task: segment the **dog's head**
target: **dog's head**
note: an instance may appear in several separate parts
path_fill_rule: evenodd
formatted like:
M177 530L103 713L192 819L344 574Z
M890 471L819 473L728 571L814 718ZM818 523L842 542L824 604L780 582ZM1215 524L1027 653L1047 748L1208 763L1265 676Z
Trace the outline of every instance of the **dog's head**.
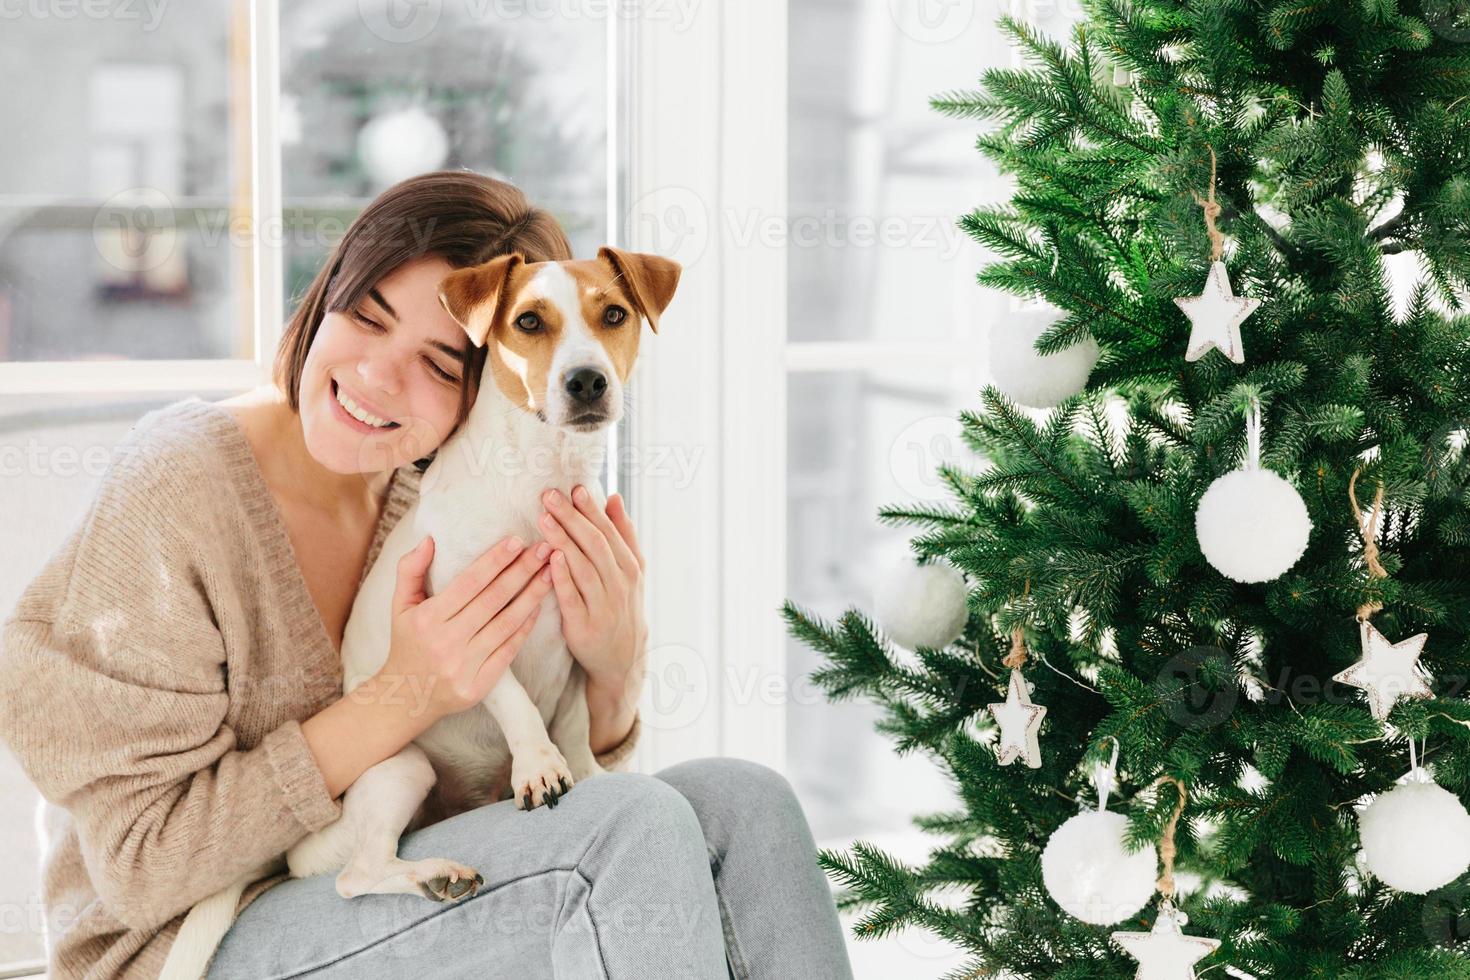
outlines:
M657 332L658 320L672 298L682 267L668 258L602 246L595 259L529 262L519 253L501 256L478 266L458 270L441 281L437 295L443 307L465 329L475 346L489 345L486 370L504 397L548 424L579 432L596 431L621 418L623 390L636 359L642 318Z

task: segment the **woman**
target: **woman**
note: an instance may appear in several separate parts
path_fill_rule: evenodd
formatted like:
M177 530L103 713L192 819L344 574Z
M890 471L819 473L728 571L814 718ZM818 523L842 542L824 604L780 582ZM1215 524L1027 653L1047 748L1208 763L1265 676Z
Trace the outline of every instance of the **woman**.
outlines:
M216 404L192 397L146 414L127 436L88 513L17 602L0 645L0 733L47 800L50 829L45 876L50 977L155 977L189 907L338 817L342 791L445 714L474 703L507 669L543 595L555 592L570 650L587 671L592 746L604 768L619 769L638 738L637 695L642 683L641 554L622 502L613 495L605 510L561 498L550 505L544 540L480 563L483 580L455 579L482 600L451 610L423 593L431 546L400 560L388 676L342 696L339 647L355 593L393 524L409 508L431 454L468 416L485 358L437 302L436 285L448 272L517 250L532 261L570 259L569 243L555 221L506 183L460 171L429 173L389 188L355 220L293 315L277 354L272 385ZM401 857L454 856L484 876L475 895L441 903L402 894L339 899L331 876L257 881L209 968L209 977L851 977L839 924L800 805L779 773L750 762L708 757L644 775L615 770L581 782L554 808L519 811L511 800L453 815L402 837ZM369 433L345 422L334 401L338 387L397 427Z

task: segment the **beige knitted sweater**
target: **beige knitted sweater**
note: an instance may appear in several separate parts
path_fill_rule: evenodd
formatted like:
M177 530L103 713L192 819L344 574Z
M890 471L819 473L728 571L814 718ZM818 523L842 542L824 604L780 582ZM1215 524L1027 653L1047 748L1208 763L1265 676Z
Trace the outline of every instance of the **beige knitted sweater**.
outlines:
M53 834L42 860L51 979L155 977L189 908L341 814L304 739L299 723L342 696L340 663L295 558L288 532L243 431L227 408L195 397L146 413L123 441L90 507L22 595L0 634L0 735L45 799ZM420 473L411 464L395 471L364 569L364 579L391 528L417 497ZM637 718L626 741L597 758L606 769L623 768L640 734ZM282 879L279 875L249 887L240 908Z

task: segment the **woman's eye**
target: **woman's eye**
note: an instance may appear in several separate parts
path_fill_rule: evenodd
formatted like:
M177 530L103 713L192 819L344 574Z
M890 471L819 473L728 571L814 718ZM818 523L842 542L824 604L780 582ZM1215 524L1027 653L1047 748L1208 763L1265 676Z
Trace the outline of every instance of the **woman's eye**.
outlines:
M436 362L431 359L426 359L426 363L430 366L431 372L443 380L451 383L458 384L459 380L456 376L440 368Z
M383 329L381 325L370 319L357 310L351 311L352 317L364 325L367 326L376 332L380 332Z
M537 314L530 312L526 312L517 317L515 324L517 328L525 332L534 332L541 328L541 320Z
M621 324L627 317L627 311L620 307L616 306L610 306L605 310L603 319L604 323L611 326L615 326Z

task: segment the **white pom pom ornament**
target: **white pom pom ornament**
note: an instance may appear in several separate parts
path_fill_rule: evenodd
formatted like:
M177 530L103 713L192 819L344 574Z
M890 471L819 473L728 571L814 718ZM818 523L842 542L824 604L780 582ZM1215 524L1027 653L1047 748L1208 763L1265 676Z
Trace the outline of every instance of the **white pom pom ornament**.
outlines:
M1115 783L1119 745L1115 737L1107 736L1115 745L1110 763L1095 768L1093 778L1099 801L1097 811L1086 811L1069 819L1052 835L1042 853L1043 882L1049 894L1065 912L1084 922L1095 925L1111 925L1125 921L1139 912L1150 901L1157 884L1158 851L1153 845L1131 854L1125 843L1128 821L1124 816L1107 810L1108 800Z
M1105 810L1084 812L1069 819L1050 838L1042 854L1043 881L1050 895L1064 911L1083 922L1095 925L1113 925L1130 919L1148 903L1156 887L1158 859L1156 847L1150 846L1131 854L1124 843L1129 820L1121 814Z
M1470 815L1455 795L1429 780L1423 770L1416 770L1411 779L1378 796L1359 816L1360 834L1367 868L1390 887L1402 892L1424 894L1452 883L1470 867Z
M1242 583L1257 583L1275 579L1291 568L1304 553L1313 527L1303 500L1292 485L1273 471L1260 468L1260 410L1253 400L1247 423L1248 455L1246 466L1216 479L1201 497L1196 514L1197 540L1206 560L1223 575Z
M962 573L951 565L941 561L918 566L910 556L904 556L890 571L885 582L874 592L875 613L884 631L897 643L909 649L920 647L941 649L956 641L961 635L968 619L967 597L968 589Z
M1262 469L1240 469L1214 480L1201 499L1196 513L1196 531L1201 550L1210 564L1227 577L1246 583L1257 583L1275 579L1292 567L1305 551L1312 527L1304 502L1293 486L1273 471Z
M996 386L1008 397L1022 405L1034 408L1050 408L1083 391L1100 354L1098 344L1090 337L1064 350L1046 356L1037 352L1034 345L1037 339L1061 317L1054 309L1047 315L1023 312L990 328L990 369Z

